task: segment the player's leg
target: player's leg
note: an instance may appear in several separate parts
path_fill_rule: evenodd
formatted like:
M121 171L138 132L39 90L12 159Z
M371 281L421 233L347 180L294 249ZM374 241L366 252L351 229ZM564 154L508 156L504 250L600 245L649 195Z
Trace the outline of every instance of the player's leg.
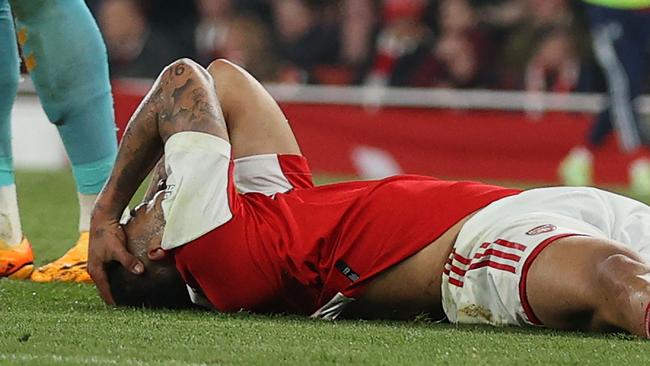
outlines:
M89 277L85 271L90 214L98 193L104 184L113 165L117 148L106 51L104 44L96 24L83 0L10 0L15 17L19 41L23 49L26 64L48 118L57 126L69 157L77 186L80 208L79 228L81 235L75 247L59 260L36 271L32 278L39 281L64 280L89 281Z
M547 247L534 259L520 285L522 303L532 321L553 329L569 329L589 331L608 331L623 330L639 336L647 337L648 319L647 307L650 302L650 266L631 249L608 240L577 236L560 239Z
M611 120L611 107L608 105L605 109L600 112L595 118L589 130L586 144L574 147L562 161L559 168L559 175L563 185L576 186L593 186L593 163L594 157L593 152L602 146L606 137L612 133L613 127Z
M647 45L644 40L643 33L647 31L646 19L638 19L635 11L610 8L592 5L588 5L587 9L592 26L592 41L595 55L606 78L610 103L611 121L616 129L621 149L627 153L641 155L640 149L644 139L640 117L635 108L635 100L643 91L648 68L646 54ZM650 195L650 160L642 156L634 159L633 163L628 167L628 172L631 189L638 195Z
M0 277L9 276L13 278L25 278L29 276L33 268L33 258L30 245L23 239L17 201L13 168L11 138L11 111L17 89L19 78L19 61L12 15L8 0L0 0L0 46L0 88Z
M612 124L611 117L612 114L611 110L611 106L608 105L605 109L598 114L595 119L593 125L592 125L588 134L588 145L592 147L601 147L604 142L606 137L612 133L614 128Z
M640 91L639 86L642 82L637 76L644 63L643 46L637 43L638 37L634 34L634 30L627 26L629 20L625 11L597 6L588 6L592 29L592 39L595 55L606 77L611 106L612 120L619 133L620 142L622 149L629 152L638 148L641 143L641 138L633 101Z

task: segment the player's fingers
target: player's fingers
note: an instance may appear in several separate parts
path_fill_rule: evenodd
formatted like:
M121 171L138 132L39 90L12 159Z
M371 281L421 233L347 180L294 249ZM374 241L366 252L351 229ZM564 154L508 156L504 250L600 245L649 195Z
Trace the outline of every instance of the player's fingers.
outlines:
M89 267L89 273L94 281L99 293L101 298L109 305L115 305L115 302L112 296L109 285L107 280L105 271L103 269L99 270L95 270L91 271Z
M88 259L87 270L89 274L95 283L99 282L101 278L103 270L101 261L98 258L92 245L90 245Z
M138 275L144 273L144 265L137 258L127 251L125 247L120 245L113 248L113 255L114 259L121 263L122 265L134 274Z

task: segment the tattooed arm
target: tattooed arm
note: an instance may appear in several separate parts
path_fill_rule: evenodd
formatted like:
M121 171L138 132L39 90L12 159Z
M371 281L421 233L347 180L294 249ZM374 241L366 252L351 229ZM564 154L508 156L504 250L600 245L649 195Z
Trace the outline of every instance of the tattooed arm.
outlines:
M212 134L228 141L228 135L225 123L211 78L205 69L190 60L183 59L173 63L162 72L145 98L130 120L120 145L115 165L109 179L99 196L92 215L88 270L104 300L109 303L114 303L109 290L104 266L111 261L117 261L137 275L144 271L144 266L125 249L126 236L119 223L120 216L138 187L162 155L164 144L171 135L183 131L192 131Z

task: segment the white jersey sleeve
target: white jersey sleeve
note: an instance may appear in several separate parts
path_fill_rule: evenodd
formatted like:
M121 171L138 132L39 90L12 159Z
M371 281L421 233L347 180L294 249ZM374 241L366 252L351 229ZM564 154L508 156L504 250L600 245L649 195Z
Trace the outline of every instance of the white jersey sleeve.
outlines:
M274 194L287 192L293 188L291 183L284 173L280 163L280 156L277 154L261 154L235 159L234 174L235 183L238 190L243 193L255 192L270 196Z
M166 195L161 204L166 222L162 242L162 248L168 250L185 244L228 222L232 217L229 201L230 160L231 146L227 141L215 136L198 132L182 132L172 135L165 144L165 167L167 175L167 184Z

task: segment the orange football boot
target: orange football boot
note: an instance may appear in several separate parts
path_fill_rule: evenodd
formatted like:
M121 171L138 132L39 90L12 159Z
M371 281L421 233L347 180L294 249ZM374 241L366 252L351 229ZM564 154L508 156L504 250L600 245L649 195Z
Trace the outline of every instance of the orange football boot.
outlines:
M34 270L33 261L33 254L31 246L29 242L25 237L18 246L9 246L0 240L0 277L7 277L13 279L28 279Z
M87 271L88 246L89 238L89 232L82 232L76 244L61 257L53 262L38 268L31 274L31 279L36 282L82 282L91 283L93 282Z

